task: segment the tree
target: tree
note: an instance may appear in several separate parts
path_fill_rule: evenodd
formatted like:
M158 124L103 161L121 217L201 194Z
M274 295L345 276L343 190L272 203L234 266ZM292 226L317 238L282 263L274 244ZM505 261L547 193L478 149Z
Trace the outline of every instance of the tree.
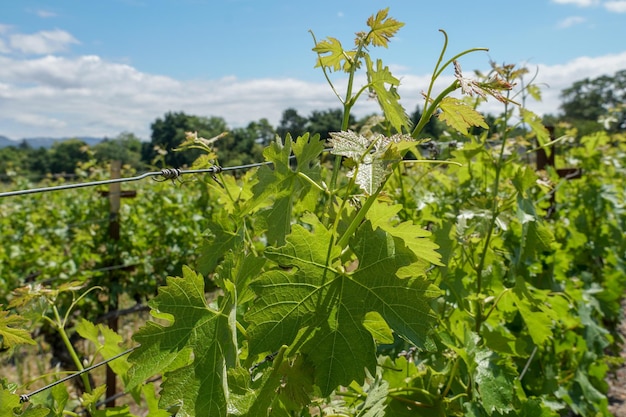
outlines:
M343 113L341 109L330 109L321 111L314 110L308 118L308 121L305 129L312 134L320 133L321 139L328 139L330 136L329 132L334 132L341 131L342 120L343 118ZM350 116L349 122L349 126L353 125L355 122L354 116Z
M142 149L142 160L148 164L152 164L154 159L158 154L158 148L167 152L164 156L164 161L167 166L179 168L177 167L190 166L196 158L200 155L200 151L194 149L183 152L173 152L185 139L187 132L197 132L199 137L203 137L208 139L216 136L228 130L227 124L223 118L219 117L204 117L189 115L182 112L173 113L168 111L163 119L159 118L151 125L152 133L150 143L145 143Z
M626 101L626 70L620 70L613 76L604 75L593 79L586 78L576 82L570 87L562 90L561 97L563 101L561 105L563 119L576 125L585 125L592 129L598 129L601 118L612 116L615 120L608 130L621 131L626 130L626 110L623 105Z
M119 160L124 164L130 165L136 169L141 168L141 154L142 144L139 138L137 138L133 133L123 132L114 139L106 139L94 146L93 151L98 162L108 162L112 160Z
M264 146L270 143L274 138L276 134L273 127L269 123L267 119L264 118L257 121L250 122L245 128L236 128L231 130L228 135L215 143L215 146L220 164L227 166L239 165L263 161L263 156L262 151Z
M298 114L297 110L293 108L289 108L283 111L282 117L276 130L276 132L281 138L286 136L287 133L290 133L292 137L296 137L300 136L306 132L307 118L302 116Z
M55 142L49 152L50 160L50 172L54 174L61 173L74 173L74 172L79 162L87 162L90 158L89 147L85 142L79 139L71 139L60 142Z

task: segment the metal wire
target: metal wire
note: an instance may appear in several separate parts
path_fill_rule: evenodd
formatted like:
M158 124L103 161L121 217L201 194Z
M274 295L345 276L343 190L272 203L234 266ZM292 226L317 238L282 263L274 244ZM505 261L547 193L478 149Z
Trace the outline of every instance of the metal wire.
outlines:
M215 166L205 169L186 170L176 169L165 169L158 171L148 172L138 176L80 183L66 184L62 185L13 191L0 193L0 197L5 197L22 195L40 193L55 191L111 184L136 181L151 177L156 177L161 176L165 179L174 179L181 175L196 173L210 173L215 174L227 169ZM239 169L242 167L230 167L230 169Z
M202 173L210 173L214 176L220 172L242 170L268 165L273 165L272 161L261 162L241 165L228 167L222 167L215 165L205 169L192 169L186 170L175 168L169 168L158 171L147 172L137 176L89 182L68 184L54 186L4 192L0 193L0 198L5 197L24 195L71 189L127 182L138 181L150 177L162 177L164 181L169 179L173 180L183 175ZM295 155L290 155L289 160L296 159ZM322 151L324 152L332 151L328 147ZM220 181L215 180L221 185Z
M53 387L83 374L106 364L120 357L130 353L138 347L133 347L110 358L106 360L96 364L77 372L67 376L61 379L36 390L28 394L20 395L20 402L23 403L30 401L30 397L40 393Z
M184 170L180 169L164 169L160 171L147 172L138 176L113 179L80 183L67 184L55 186L37 188L5 192L0 193L0 197L6 197L47 192L97 186L110 184L136 181L151 177L156 177L161 176L164 180L171 179L175 179L182 175L201 173L207 173L216 174L220 172L233 170L244 169L270 164L271 162L257 163L223 168L218 166L213 166L209 168L203 169Z

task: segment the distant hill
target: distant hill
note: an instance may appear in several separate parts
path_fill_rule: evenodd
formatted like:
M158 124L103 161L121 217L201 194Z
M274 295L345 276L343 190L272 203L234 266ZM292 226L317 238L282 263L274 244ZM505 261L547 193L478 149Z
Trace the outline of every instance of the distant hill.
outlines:
M78 139L83 141L89 145L89 146L93 146L104 140L104 138L88 137L76 137L58 138L42 137L26 138L18 140L13 140L5 136L0 135L0 148L11 146L19 146L24 140L32 148L49 148L56 142L60 142L71 139Z
M5 136L0 135L0 148L8 146L14 145L16 142L12 140Z

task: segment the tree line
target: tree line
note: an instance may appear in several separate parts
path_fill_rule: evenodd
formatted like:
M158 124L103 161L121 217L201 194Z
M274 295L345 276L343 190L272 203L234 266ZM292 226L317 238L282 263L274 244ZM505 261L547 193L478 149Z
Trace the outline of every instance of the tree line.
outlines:
M262 149L277 135L283 137L288 133L295 137L305 132L320 134L323 138L329 137L329 132L340 130L342 116L341 109L314 110L307 116L302 116L294 107L284 110L278 126L272 126L266 118L250 122L246 127L230 128L222 117L189 115L182 112L169 112L152 122L150 141L142 141L132 133L124 132L114 138L108 138L91 147L81 140L73 139L55 143L51 148L32 148L24 141L17 145L0 149L0 175L5 176L11 172L42 176L50 174L73 174L79 164L105 163L111 160L118 160L138 170L156 166L179 167L189 166L199 156L193 149L185 152L174 151L185 139L186 132L197 132L200 137L211 138L229 132L215 143L222 167L252 163L263 160ZM605 75L594 79L584 79L561 91L562 103L558 115L545 115L544 123L553 125L559 122L565 122L577 129L581 135L604 129L611 131L626 131L626 70L620 70L612 76ZM444 125L434 116L423 131L423 135L438 140L444 131ZM358 120L351 118L350 125L357 130L368 122L371 115ZM419 105L410 116L415 124L422 114Z

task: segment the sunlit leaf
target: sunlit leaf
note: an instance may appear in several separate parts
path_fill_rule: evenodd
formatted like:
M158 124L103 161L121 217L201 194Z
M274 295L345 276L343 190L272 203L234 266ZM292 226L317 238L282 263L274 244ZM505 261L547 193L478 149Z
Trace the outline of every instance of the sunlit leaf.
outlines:
M365 58L370 89L374 94L383 112L386 119L397 132L403 132L403 129L409 130L411 122L409 117L400 102L400 97L397 91L400 81L391 74L388 67L383 65L379 58L376 62L376 69L374 66L368 54Z
M312 50L318 54L318 58L315 67L321 66L337 71L341 70L348 71L353 63L355 55L355 51L345 51L342 46L340 41L337 39L329 36L328 38L317 43Z
M404 23L400 22L395 19L388 16L389 7L376 12L378 14L368 17L367 24L370 28L370 34L369 39L374 46L381 46L386 47L389 41L397 32L400 28L404 26Z
M487 129L490 127L485 122L483 116L478 112L458 99L450 97L446 97L441 100L439 106L441 113L437 116L449 126L455 129L461 133L467 135L470 127L475 126Z
M134 364L129 371L130 377L129 385L133 387L155 374L164 374L163 390L160 401L161 408L180 406L179 415L185 416L198 415L226 416L226 366L233 366L237 348L232 345L231 327L226 316L208 306L205 299L203 277L184 267L183 278L168 278L166 286L160 288L159 295L150 302L151 308L162 317L170 316L175 320L168 326L149 321L133 338L142 345L130 355L129 360Z

